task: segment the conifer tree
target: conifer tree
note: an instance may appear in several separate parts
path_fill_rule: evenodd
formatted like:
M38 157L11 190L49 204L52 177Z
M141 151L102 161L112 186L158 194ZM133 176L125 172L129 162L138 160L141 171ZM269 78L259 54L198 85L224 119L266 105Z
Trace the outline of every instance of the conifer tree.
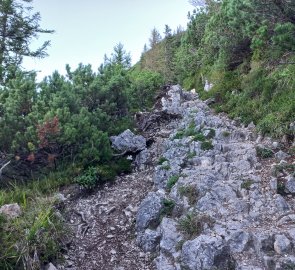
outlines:
M53 31L40 28L40 13L33 13L32 8L29 4L33 0L4 0L0 2L0 14L1 12L0 21L0 82L3 83L6 77L9 72L8 68L14 66L19 66L22 62L24 56L39 58L47 57L46 48L50 45L50 41L45 41L42 46L35 50L31 50L30 45L33 39L38 38L39 34L46 33L53 33Z

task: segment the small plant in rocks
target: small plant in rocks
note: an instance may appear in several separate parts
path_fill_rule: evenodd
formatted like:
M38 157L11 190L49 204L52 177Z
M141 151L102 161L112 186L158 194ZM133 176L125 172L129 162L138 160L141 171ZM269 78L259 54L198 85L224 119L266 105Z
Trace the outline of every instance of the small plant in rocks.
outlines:
M187 155L187 158L190 159L196 156L196 151L191 151L193 152L189 152Z
M201 234L204 229L204 225L206 224L210 227L212 227L214 223L214 220L210 217L206 215L200 215L196 213L192 212L188 213L186 216L180 219L178 223L178 229L183 232L187 239L191 239Z
M162 156L163 157L160 157L158 161L158 165L162 165L165 161L168 161L167 158L166 158Z
M175 202L173 200L165 199L164 198L163 207L161 212L161 216L164 217L164 216L171 217L172 215L173 210L175 205Z
M250 179L248 179L242 183L241 186L242 189L250 190L251 187L253 183L254 182Z
M174 185L175 185L179 178L179 175L174 175L172 176L168 179L167 186L168 191L170 191Z
M222 136L226 138L230 136L232 134L228 131L223 131L222 134Z
M183 186L179 187L178 191L181 196L183 196L187 197L188 201L189 201L190 205L194 205L197 201L198 196L198 192L196 188L197 187L191 186Z
M274 156L274 152L271 149L257 146L256 149L257 156L264 159L266 158L270 158Z
M208 150L210 150L214 148L212 142L213 141L205 141L201 143L201 149L205 151Z

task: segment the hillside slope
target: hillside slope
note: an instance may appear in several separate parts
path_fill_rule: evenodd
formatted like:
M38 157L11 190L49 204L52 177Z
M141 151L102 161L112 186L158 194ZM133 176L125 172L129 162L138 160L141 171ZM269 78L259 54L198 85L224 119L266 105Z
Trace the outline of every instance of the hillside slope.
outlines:
M69 212L69 222L75 229L76 234L67 255L64 269L154 269L161 270L192 269L292 269L295 264L294 249L295 245L294 206L294 155L285 152L284 146L258 136L252 126L245 127L221 114L217 115L194 94L182 92L180 86L173 86L163 95L155 111L148 115L148 119L155 119L153 114L164 112L171 117L161 123L161 118L146 126L145 134L153 137L154 143L135 157L138 167L136 172L119 178L115 184L98 191L90 197L77 199L69 199L65 202ZM154 256L158 257L152 262Z

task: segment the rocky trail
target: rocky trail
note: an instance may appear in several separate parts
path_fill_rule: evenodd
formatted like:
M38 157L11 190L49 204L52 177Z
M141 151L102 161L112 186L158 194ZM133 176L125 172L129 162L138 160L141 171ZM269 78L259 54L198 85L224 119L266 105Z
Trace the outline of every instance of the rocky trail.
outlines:
M114 183L105 185L89 196L74 196L75 190L65 190L66 219L73 232L73 239L66 254L64 263L57 269L154 270L238 269L242 270L259 269L295 269L295 179L294 146L288 153L283 144L257 136L253 125L245 127L221 114L217 115L193 93L184 92L179 86L171 86L160 98L154 112L138 116L146 140L141 136L135 136L130 132L126 132L113 139L113 147L129 155L132 151L136 169L129 175L121 175ZM138 146L143 139L144 147Z

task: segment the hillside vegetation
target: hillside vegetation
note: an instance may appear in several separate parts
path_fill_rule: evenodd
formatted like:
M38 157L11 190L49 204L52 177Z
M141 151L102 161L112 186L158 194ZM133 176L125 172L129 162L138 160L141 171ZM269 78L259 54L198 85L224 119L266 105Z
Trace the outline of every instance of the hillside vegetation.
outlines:
M208 0L204 6L189 14L188 30L173 35L168 31L166 25L165 37L143 55L141 62L141 68L160 72L164 77L166 82L180 83L187 89L195 88L202 98L215 97L216 103L214 108L218 111L224 111L233 117L239 117L246 123L254 122L263 134L281 137L286 134L292 136L290 125L295 119L295 24L295 3L291 1L283 1L234 0L214 1ZM204 85L207 79L214 86L208 93L204 91ZM202 1L192 1L196 6Z
M58 259L66 243L63 221L56 213L56 208L62 209L52 194L70 184L79 183L83 190L89 191L100 183L113 180L118 174L130 172L130 162L114 153L110 145L109 137L128 129L134 129L133 116L136 111L147 111L151 109L156 95L164 84L178 83L188 90L194 87L203 99L215 97L214 109L218 112L225 111L232 117L238 117L247 124L253 121L264 135L279 137L286 135L288 139L294 139L295 100L295 2L284 0L277 1L239 0L208 1L200 7L198 1L192 1L196 8L190 15L187 30L179 28L174 32L166 24L163 39L157 29L152 29L149 46L145 45L140 61L132 67L130 56L119 42L112 52L96 72L90 65L81 64L74 71L67 64L65 76L55 72L38 83L36 79L36 72L22 69L23 57L41 58L47 56L46 49L51 42L47 41L35 51L30 50L30 41L42 34L50 34L54 31L40 28L40 13L27 15L26 11L31 1L11 0L0 2L0 37L0 206L10 203L18 203L23 211L22 217L11 221L0 214L0 225L3 229L0 233L0 269L37 269L46 263ZM204 91L204 85L207 80L214 87L208 92Z

